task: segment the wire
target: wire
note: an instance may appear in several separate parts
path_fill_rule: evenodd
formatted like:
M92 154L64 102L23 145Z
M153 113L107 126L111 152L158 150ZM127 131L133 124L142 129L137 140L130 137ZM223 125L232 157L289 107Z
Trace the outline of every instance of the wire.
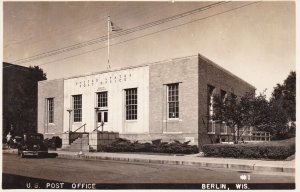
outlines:
M174 26L161 30L148 34L144 35L134 38L130 39L120 42L112 44L110 45L112 46L122 44L126 42L134 40L140 38L158 33L164 31L179 27L185 25L195 22L207 19L213 17L230 12L246 7L260 2L261 1L258 1L237 7L224 11L211 15L201 18L193 20L189 22ZM102 49L107 47L108 46L104 46L102 47L85 52L78 54L74 55L48 62L37 65L35 66L40 66L59 61L64 60L75 57L92 52ZM11 67L9 66L5 67L2 68L4 68Z
M123 30L118 33L112 34L110 38L114 38L118 37L132 33L152 27L177 19L193 14L213 8L216 6L219 6L229 2L219 2L212 4L199 8L189 11L176 15L156 21L139 26L125 30ZM88 46L102 42L107 40L107 35L101 37L87 41L79 43L69 46L54 50L43 53L33 56L13 61L10 62L12 63L19 63L17 64L25 63L47 57L59 54L70 51Z

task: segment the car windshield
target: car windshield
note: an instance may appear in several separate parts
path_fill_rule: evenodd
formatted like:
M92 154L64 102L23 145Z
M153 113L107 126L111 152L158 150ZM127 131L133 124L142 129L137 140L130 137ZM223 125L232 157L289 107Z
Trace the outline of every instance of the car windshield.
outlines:
M31 140L43 140L42 136L40 135L28 135L28 139Z

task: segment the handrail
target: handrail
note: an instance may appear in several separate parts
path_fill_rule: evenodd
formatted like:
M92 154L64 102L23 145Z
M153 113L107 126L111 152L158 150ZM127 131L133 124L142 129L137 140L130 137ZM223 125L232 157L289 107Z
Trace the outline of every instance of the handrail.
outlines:
M93 131L96 131L97 129L97 132L99 127L103 126L102 122L100 125L96 127Z
M74 131L75 132L79 130L80 128L84 127L84 131L85 133L85 129L86 123L84 124Z

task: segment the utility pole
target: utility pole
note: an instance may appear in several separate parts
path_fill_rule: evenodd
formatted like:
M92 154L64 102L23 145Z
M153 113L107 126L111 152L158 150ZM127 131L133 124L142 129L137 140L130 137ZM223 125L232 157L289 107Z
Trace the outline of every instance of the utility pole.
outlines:
M107 28L108 38L108 60L107 69L110 69L110 62L109 64L110 60L110 16L108 16L108 24Z

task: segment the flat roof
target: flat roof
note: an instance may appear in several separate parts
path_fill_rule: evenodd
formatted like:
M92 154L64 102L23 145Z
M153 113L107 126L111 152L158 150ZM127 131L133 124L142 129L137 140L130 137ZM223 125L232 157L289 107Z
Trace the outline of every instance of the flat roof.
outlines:
M80 75L77 75L63 78L55 79L51 79L54 80L66 80L71 79L88 76L106 73L111 72L119 71L124 70L137 68L142 67L159 64L169 62L187 59L200 58L206 61L211 64L215 67L221 70L227 74L242 81L250 86L255 89L256 89L254 86L242 79L236 75L207 58L199 53L197 55L193 55L189 56L175 58L162 60L160 61L153 62L141 64L140 65L121 67L108 69L96 72L92 72ZM44 80L42 81L39 82L48 81L52 81L50 80Z

